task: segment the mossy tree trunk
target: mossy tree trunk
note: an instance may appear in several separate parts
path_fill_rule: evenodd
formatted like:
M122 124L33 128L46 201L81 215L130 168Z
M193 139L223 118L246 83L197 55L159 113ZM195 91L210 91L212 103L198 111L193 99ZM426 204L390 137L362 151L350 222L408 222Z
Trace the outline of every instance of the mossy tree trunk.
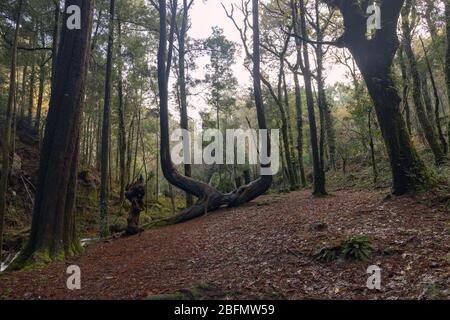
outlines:
M46 127L41 152L37 188L30 236L27 244L16 261L10 265L10 270L20 269L26 266L62 259L80 252L81 248L75 233L75 201L80 128L90 40L94 0L65 0L65 10L68 6L75 5L80 6L82 26L80 30L69 30L66 26L68 14L64 14L64 24L62 28L55 73L54 86L51 95Z
M393 194L400 195L415 191L421 188L429 186L431 180L424 164L420 159L413 145L400 110L401 101L391 74L392 63L399 46L397 31L397 26L404 0L385 0L381 2L382 20L382 29L377 31L372 39L368 39L366 35L367 18L363 13L368 8L361 5L358 0L341 1L327 0L329 4L339 9L343 16L345 29L343 34L335 44L341 47L347 47L354 57L367 85L369 93L374 103L377 116L390 161L393 178Z
M412 46L412 31L409 17L412 10L412 0L406 0L406 3L402 10L402 26L404 41L404 49L409 63L413 84L413 98L417 116L429 146L433 152L435 160L438 165L444 163L446 156L437 136L435 128L430 120L430 112L432 115L431 106L431 99L429 98L428 92L425 93L422 85L423 81L420 76L415 55ZM428 96L425 100L428 106L429 111L427 112L423 102L423 98L424 94ZM429 88L425 88L426 92Z

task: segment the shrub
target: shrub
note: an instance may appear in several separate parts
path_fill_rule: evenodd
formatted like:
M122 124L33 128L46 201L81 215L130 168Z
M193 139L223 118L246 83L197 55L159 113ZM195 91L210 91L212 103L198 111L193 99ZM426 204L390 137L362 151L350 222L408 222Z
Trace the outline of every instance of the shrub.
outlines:
M360 261L364 261L369 259L373 251L373 248L368 237L364 235L360 235L362 236L357 236L346 239L341 245L343 255L347 260Z
M350 237L343 241L338 245L327 247L322 248L314 254L314 258L322 262L331 262L336 260L342 255L346 260L355 261L365 261L369 259L373 251L373 248L368 237L365 235L356 236Z

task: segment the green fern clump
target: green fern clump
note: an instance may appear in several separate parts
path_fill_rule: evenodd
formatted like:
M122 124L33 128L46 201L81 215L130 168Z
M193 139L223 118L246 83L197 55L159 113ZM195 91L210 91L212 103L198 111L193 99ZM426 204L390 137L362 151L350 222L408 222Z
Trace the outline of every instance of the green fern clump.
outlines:
M365 261L369 259L372 254L374 250L370 242L369 238L365 235L356 236L350 237L343 241L338 245L331 246L322 248L314 254L314 258L319 261L328 263L337 260L341 256L347 260L352 261Z
M347 260L358 261L365 261L369 259L373 251L373 248L368 237L364 235L360 235L362 236L357 236L349 238L343 242L341 246L342 250L342 253Z
M340 246L335 246L333 247L325 247L320 249L314 256L316 259L322 262L331 262L337 260L340 254L341 249Z

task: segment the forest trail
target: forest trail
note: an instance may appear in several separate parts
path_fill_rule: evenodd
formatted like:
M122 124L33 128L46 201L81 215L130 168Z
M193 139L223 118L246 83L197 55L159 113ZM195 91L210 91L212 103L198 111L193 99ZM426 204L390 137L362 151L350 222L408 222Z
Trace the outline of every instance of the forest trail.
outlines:
M421 200L406 197L386 199L386 191L339 191L328 197L316 199L311 196L309 190L276 196L265 196L244 207L220 211L187 223L151 230L134 237L94 244L88 247L84 255L63 263L55 263L41 270L0 275L0 299L144 299L150 296L175 292L183 288L193 288L206 283L217 289L221 298L353 299L408 298L448 297L450 284L450 212L440 205L428 207ZM330 263L319 262L312 257L318 249L359 233L368 235L375 250L370 261L357 263L340 259ZM69 291L66 287L66 267L73 264L81 266L81 290ZM367 289L367 266L378 264L382 269L382 290L376 291Z

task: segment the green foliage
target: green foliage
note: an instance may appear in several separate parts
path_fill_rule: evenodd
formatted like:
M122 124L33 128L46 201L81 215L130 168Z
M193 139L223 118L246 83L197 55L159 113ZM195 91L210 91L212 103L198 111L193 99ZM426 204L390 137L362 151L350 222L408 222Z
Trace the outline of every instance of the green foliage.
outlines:
M369 259L373 251L373 248L368 237L364 235L359 236L351 237L345 240L341 245L342 253L347 260L358 261L364 261Z
M373 248L367 235L362 235L349 237L344 240L338 245L331 246L322 248L314 254L314 258L322 262L331 262L337 260L341 256L349 261L365 261L369 259L373 251Z

